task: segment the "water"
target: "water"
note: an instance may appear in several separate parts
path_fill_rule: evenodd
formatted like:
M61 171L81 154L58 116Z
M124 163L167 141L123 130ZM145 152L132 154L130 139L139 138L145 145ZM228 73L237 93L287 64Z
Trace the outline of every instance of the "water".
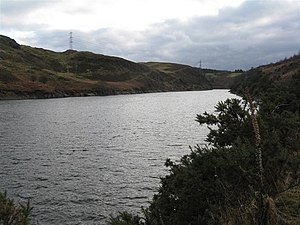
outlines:
M229 97L235 97L226 90L213 90L211 91L162 93L97 97L52 99L44 100L0 101L0 191L7 190L9 196L18 201L26 201L29 197L34 207L33 216L33 224L53 225L64 224L104 224L110 214L125 210L136 212L143 206L147 206L153 195L159 187L160 177L168 173L163 164L167 158L178 160L183 155L189 153L189 145L203 144L207 133L207 128L199 126L195 119L196 115L205 111L212 112L216 103Z

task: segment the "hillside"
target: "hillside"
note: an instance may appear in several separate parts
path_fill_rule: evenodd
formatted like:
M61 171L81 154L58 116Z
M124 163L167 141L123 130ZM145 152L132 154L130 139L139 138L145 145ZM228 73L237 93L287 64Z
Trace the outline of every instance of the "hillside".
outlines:
M181 69L171 73L167 71L160 70L147 63L135 63L121 58L102 55L89 52L82 52L70 50L63 52L56 52L39 48L35 48L18 44L15 40L0 35L0 99L41 98L76 96L109 95L113 94L167 91L203 90L212 88L211 83L195 68L183 65L178 65ZM172 67L177 68L177 64L172 64Z
M295 56L280 61L278 62L260 66L261 67L254 68L250 70L238 77L237 82L233 85L231 91L240 94L242 94L247 87L254 96L258 96L265 92L271 85L278 83L284 83L289 81L296 75L300 72L300 55L293 55Z
M149 62L144 64L151 68L176 77L180 80L185 81L189 78L188 82L193 82L189 76L189 75L193 75L193 77L198 77L201 83L205 81L204 77L208 80L211 85L212 89L230 89L236 81L239 76L244 73L241 71L233 71L235 72L223 70L205 69L203 68L201 69L184 65L171 63ZM205 75L203 77L199 77L198 74ZM195 83L199 81L194 80Z

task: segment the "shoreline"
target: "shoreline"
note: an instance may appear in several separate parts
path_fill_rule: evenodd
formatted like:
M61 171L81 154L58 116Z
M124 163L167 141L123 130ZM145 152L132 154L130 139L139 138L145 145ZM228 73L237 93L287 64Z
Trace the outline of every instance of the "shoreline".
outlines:
M46 99L66 98L75 97L88 97L105 96L124 95L141 94L154 93L175 92L197 91L221 90L229 90L230 92L230 88L210 88L208 89L192 89L194 90L189 89L169 90L146 90L148 91L140 90L127 90L125 91L111 90L103 92L68 92L60 92L48 93L44 92L34 93L21 93L19 94L12 91L10 92L6 92L5 94L0 92L0 101L17 100L25 100Z

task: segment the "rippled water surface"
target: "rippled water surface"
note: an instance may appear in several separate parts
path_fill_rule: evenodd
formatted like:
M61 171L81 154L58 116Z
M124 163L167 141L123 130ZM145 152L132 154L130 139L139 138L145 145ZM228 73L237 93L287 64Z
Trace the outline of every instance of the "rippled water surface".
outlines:
M164 163L167 158L176 159L189 152L188 145L203 144L207 131L207 127L200 127L195 120L196 115L205 111L212 111L217 102L233 96L226 90L213 90L211 91L162 93L97 97L52 99L44 100L0 101L0 191L7 190L9 196L18 201L24 201L29 197L34 207L33 216L33 223L45 225L74 224L104 224L109 214L124 210L135 211L139 210L141 206L146 206L159 186L159 178L167 173Z

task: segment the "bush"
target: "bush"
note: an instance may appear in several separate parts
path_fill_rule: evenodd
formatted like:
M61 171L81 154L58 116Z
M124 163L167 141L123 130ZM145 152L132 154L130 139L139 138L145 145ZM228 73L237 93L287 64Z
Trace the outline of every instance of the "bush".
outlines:
M46 84L48 81L48 77L44 75L43 75L39 77L38 80L40 82L44 84Z
M0 191L0 224L5 225L28 225L30 224L30 220L31 214L33 208L30 205L30 201L28 200L26 204L19 204L19 206L16 205L13 200L7 197L7 193L6 192L2 193Z
M112 216L111 214L109 221L108 220L108 225L140 225L141 223L141 219L140 217L136 215L132 215L131 213L125 212L121 212L116 216Z

